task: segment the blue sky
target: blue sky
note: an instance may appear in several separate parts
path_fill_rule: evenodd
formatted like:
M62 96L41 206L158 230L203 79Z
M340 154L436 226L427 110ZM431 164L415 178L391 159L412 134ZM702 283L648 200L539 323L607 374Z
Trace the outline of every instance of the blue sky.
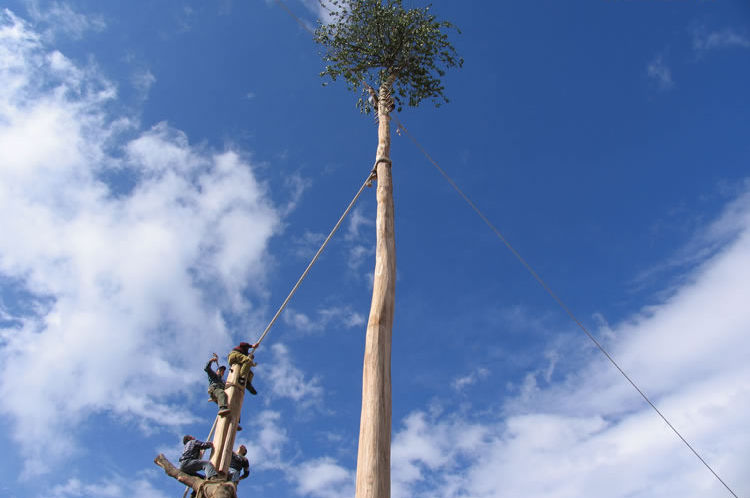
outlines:
M177 496L183 489L151 462L160 451L176 462L183 433L205 438L216 410L206 399L203 366L214 350L223 356L236 342L256 339L367 174L375 157L376 125L356 111L356 96L340 85L321 86L319 51L306 31L272 1L124 2L9 0L0 13L0 418L0 495L12 497ZM399 118L595 335L738 495L749 495L750 399L747 334L750 329L750 128L750 5L739 1L435 2L433 12L462 29L454 41L466 64L446 77L447 106L404 109ZM618 374L404 135L394 135L392 144L398 273L393 342L393 497L720 497L731 496ZM352 497L359 419L362 357L374 259L375 189L368 189L258 352L255 382L259 395L245 400L241 441L249 447L252 476L240 485L239 496ZM295 14L312 24L320 14L315 1L287 0Z

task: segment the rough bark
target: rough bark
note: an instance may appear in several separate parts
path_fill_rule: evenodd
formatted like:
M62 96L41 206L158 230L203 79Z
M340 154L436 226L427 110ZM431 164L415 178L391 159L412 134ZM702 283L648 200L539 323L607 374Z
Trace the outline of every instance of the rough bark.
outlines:
M395 298L396 260L394 230L394 210L390 155L389 83L380 87L378 107L379 125L378 129L377 166L376 262L374 271L373 294L367 328L363 372L362 403L356 479L356 498L390 498L391 387L391 340Z
M203 479L186 474L182 472L171 463L163 454L159 454L154 461L157 465L164 469L166 474L196 491L202 490L202 494L201 498L237 498L235 486L231 482L213 481L204 481Z
M235 364L231 366L227 379L227 386L225 390L228 400L228 407L232 412L227 415L219 417L214 435L213 442L214 447L210 461L218 471L227 473L228 471L235 440L237 427L240 417L246 387L238 385L240 365Z

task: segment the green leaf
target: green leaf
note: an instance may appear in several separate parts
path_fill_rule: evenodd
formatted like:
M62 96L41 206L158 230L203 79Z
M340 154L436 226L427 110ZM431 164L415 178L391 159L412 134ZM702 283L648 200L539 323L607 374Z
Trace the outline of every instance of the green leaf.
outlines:
M425 99L430 99L437 105L448 101L444 94L441 79L449 68L462 66L463 62L449 41L447 31L457 29L448 21L436 21L436 17L429 12L430 6L422 8L404 9L401 0L329 0L328 5L333 7L331 24L319 23L315 32L315 39L323 48L322 58L327 64L320 75L334 81L340 76L345 80L349 89L357 91L367 85L373 84L391 95L400 111L403 98L411 106L417 106ZM370 112L371 107L366 98L358 101L357 105L361 112Z

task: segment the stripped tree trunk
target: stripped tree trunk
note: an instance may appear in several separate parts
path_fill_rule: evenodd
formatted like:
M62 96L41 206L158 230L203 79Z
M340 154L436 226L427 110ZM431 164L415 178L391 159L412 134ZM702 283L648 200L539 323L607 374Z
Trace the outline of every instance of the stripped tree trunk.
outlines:
M372 303L367 328L363 372L362 403L356 479L356 498L390 498L391 385L391 343L395 296L396 263L394 229L394 210L390 155L390 90L391 79L380 88L378 107L379 124L378 131L378 144L376 157L377 179L376 260L374 274Z
M227 397L227 403L231 413L224 416L220 416L217 424L213 440L213 452L210 460L217 471L227 473L231 459L238 424L240 417L245 391L245 387L238 384L241 365L235 364L230 366L230 370L227 379L227 386L225 390Z

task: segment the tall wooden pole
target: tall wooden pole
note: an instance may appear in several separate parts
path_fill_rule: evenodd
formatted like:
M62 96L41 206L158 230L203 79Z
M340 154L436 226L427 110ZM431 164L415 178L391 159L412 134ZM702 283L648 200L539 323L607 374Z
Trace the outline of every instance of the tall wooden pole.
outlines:
M228 471L235 440L237 428L241 413L245 391L245 387L238 384L239 374L241 366L238 364L231 365L227 380L227 387L225 390L228 400L228 407L231 412L219 418L213 440L213 450L210 461L218 471L227 473Z
M390 498L391 388L391 343L395 296L396 264L394 228L394 210L390 155L390 110L389 83L381 85L378 106L379 123L378 132L378 144L376 157L377 179L376 258L374 274L372 303L367 327L363 371L362 403L356 479L356 498Z

